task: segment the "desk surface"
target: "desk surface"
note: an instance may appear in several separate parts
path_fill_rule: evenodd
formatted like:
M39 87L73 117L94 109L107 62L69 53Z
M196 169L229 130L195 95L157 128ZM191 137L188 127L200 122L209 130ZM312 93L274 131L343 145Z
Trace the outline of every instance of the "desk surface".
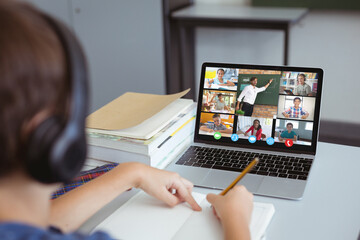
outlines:
M318 148L318 153L312 168L307 186L302 200L298 201L279 199L267 197L255 196L254 201L270 203L274 204L276 210L273 218L267 230L266 239L269 240L293 239L291 240L316 239L325 239L329 240L334 239L357 239L360 228L360 148L324 143L319 143ZM87 232L98 224L115 209L125 201L124 199L133 195L131 190L115 200L98 213L81 227L80 231ZM195 188L194 191L203 193L218 192L218 191L201 188ZM338 168L343 165L343 169Z
M245 21L263 21L282 22L286 22L295 23L304 16L305 16L308 10L305 8L280 8L258 7L249 7L238 5L207 4L195 4L188 7L179 10L172 13L172 18L177 19L195 19L204 19L215 20L222 21L220 20Z

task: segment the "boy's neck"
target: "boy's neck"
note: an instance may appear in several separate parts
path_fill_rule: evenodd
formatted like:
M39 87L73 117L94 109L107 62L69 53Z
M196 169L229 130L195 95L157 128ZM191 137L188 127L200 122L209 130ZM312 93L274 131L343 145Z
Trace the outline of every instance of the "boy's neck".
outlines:
M50 194L54 189L54 185L47 185L41 184L29 178L22 173L15 173L0 179L0 222L19 222L46 228L48 225L50 209Z

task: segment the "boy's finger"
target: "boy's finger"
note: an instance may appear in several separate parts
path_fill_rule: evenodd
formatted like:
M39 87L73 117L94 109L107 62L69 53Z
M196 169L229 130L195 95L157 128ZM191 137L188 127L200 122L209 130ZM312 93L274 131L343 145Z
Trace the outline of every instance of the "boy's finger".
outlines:
M161 200L163 201L170 206L173 207L179 203L180 203L180 199L168 191L169 190L164 189L161 194L160 199Z
M191 206L193 210L197 211L201 211L201 208L192 196L191 193L192 192L189 192L183 184L181 184L176 187L177 192L181 198L185 200Z

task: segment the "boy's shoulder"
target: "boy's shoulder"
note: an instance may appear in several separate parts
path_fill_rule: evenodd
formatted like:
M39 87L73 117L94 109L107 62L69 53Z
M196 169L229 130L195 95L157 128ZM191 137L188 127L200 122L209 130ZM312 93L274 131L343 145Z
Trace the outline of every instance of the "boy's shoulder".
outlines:
M64 234L60 231L55 228L44 229L29 225L21 223L0 223L0 239L3 240L63 240L113 240L110 236L102 232L97 232L90 235L86 235L78 233L74 233Z

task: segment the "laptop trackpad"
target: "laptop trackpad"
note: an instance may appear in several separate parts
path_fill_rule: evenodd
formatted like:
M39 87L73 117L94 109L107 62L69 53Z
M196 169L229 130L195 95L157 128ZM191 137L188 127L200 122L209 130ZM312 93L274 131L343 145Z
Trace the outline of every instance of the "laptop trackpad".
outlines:
M175 164L170 166L165 170L176 172L180 174L180 176L192 182L194 185L199 186L202 181L210 171L210 169L206 168L193 167L189 166L177 165Z
M213 188L224 189L233 182L235 178L239 175L239 172L234 172L219 170L214 170L212 169L207 175L201 183L200 186L208 187ZM243 185L251 192L257 192L258 189L263 180L263 176L255 175L251 174L247 174L238 184L239 185Z

